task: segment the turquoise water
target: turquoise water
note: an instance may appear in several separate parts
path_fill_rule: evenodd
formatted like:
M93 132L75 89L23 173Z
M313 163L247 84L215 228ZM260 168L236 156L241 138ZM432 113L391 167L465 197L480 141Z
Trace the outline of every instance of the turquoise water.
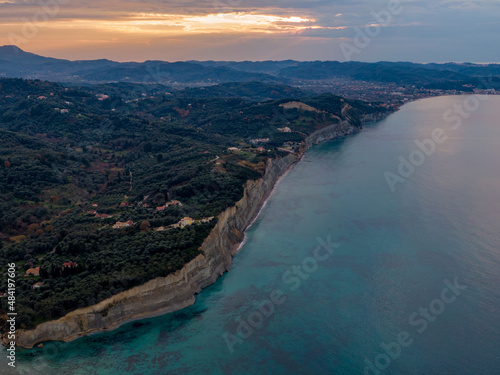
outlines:
M312 148L281 182L259 218L248 232L248 241L234 259L233 269L200 294L195 305L179 312L126 325L115 331L92 336L69 343L47 343L44 348L18 353L18 374L289 374L500 374L500 251L498 247L500 236L500 97L469 98L463 117L443 119L443 114L464 102L465 97L442 97L412 102L383 121L366 126L360 134ZM400 155L407 160L411 152L418 167L391 189L384 174L397 172ZM448 138L428 146L428 155L418 154L415 141L431 138L436 128L442 128ZM444 280L467 287L452 290ZM389 344L389 355L380 345Z

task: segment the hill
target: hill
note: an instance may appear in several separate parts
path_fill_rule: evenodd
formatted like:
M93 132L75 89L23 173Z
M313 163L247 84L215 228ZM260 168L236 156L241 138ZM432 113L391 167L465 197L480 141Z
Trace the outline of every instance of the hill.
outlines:
M121 63L108 60L76 61L48 58L25 52L14 46L2 46L0 50L0 77L9 77L37 79L68 83L89 84L117 82L152 84L160 84L176 87L195 87L234 82L256 82L294 86L302 86L304 82L314 82L317 86L324 82L339 80L354 82L359 85L360 82L390 84L398 86L448 90L471 91L475 88L488 89L500 89L500 64L494 64L449 63L439 64L419 64L408 62L381 62L371 63L357 62L319 61L301 62L292 60L252 62L209 61L165 62L161 61L129 62Z
M348 100L328 93L320 96L257 101L255 97L303 94L295 89L253 83L216 86L196 91L164 92L165 86L155 85L149 87L127 83L80 87L67 87L57 83L17 79L0 79L0 269L0 273L5 273L7 264L15 261L18 272L16 296L19 328L30 328L44 321L55 319L78 308L94 304L122 291L176 271L200 254L200 246L215 225L215 217L242 198L244 182L262 178L269 160L301 153L308 135L329 125L347 121L356 128L361 128L364 115L389 113L386 108L373 104ZM0 279L0 292L6 291L7 278ZM247 100L233 96L243 92L255 100ZM2 298L2 312L7 310L7 298ZM3 316L0 329L5 328Z

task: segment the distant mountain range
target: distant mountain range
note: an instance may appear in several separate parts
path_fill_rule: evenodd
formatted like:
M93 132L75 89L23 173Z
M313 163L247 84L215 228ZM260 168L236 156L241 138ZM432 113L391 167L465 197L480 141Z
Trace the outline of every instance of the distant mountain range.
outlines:
M172 63L160 61L148 61L141 63L133 62L121 63L103 59L97 60L73 61L43 57L22 50L15 46L2 46L0 50L0 77L39 79L59 82L82 83L133 82L171 84L177 83L192 84L209 84L227 82L242 82L257 81L267 83L275 83L284 81L268 74L262 73L238 70L229 67L204 65L193 62L176 62Z
M412 85L437 89L453 89L464 86L487 88L500 88L500 64L445 63L441 64L420 64L408 62L378 62L374 63L354 62L322 61L299 62L294 60L253 62L207 61L163 62L165 61L127 62L122 63L104 59L74 61L45 57L24 51L12 45L0 47L0 77L11 77L35 79L77 84L88 84L122 82L190 86L204 86L232 82L256 82L294 86L301 81L314 81L343 80L373 82L405 86Z

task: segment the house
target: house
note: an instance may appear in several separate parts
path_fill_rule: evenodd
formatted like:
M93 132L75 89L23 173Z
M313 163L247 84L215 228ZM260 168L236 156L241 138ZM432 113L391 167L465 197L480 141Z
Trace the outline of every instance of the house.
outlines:
M60 112L62 114L68 114L69 112L69 110L67 109L61 109Z
M288 127L283 127L285 128L277 128L278 131L286 133L290 133L291 131L292 130Z
M182 203L180 201L176 200L173 200L171 201L167 203L166 203L165 207L174 206L182 206Z
M97 214L97 211L93 210L89 211L87 211L87 215L92 215L92 216Z
M257 151L263 153L261 152L266 152L266 149L262 147L258 147L257 150Z
M96 213L95 218L104 219L110 218L113 216L106 214L97 214Z
M228 151L240 151L240 149L236 147L230 147L229 146Z
M194 219L193 219L189 217L184 217L184 218L180 220L178 224L179 224L181 228L185 227L186 226L192 225L194 223Z
M63 263L62 269L63 268L71 268L76 267L79 265L75 262L67 262Z
M114 224L113 227L115 229L122 229L132 227L134 226L134 223L130 220L126 222L116 222L115 226Z
M92 207L98 207L98 204L94 203L93 205L92 203Z
M40 266L39 266L35 268L31 268L27 270L25 276L39 276L40 274Z
M96 94L97 99L100 101L101 101L105 100L109 98L109 95L101 94Z
M156 210L157 211L164 211L166 207L167 206L159 206L161 207L157 207Z
M39 289L42 285L43 287L43 282L39 282L35 283L32 287L32 289Z
M133 204L126 202L122 202L120 205L120 207L129 207L133 206Z
M204 218L200 220L201 223L205 223L209 222L214 219L213 215L212 217Z
M258 143L265 143L270 141L270 138L256 138L258 139L253 139L249 141L249 142L253 144Z

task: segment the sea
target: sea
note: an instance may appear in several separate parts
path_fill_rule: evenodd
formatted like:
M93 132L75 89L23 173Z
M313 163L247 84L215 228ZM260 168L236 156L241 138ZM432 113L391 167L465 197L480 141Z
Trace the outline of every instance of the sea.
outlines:
M280 182L258 218L246 234L246 243L235 256L232 269L199 294L194 305L181 311L127 324L114 331L96 334L67 343L53 342L32 350L17 349L15 371L10 372L2 355L0 373L55 375L278 374L315 374L500 375L500 96L469 96L437 97L411 102L381 121L367 124L359 134L313 146Z

